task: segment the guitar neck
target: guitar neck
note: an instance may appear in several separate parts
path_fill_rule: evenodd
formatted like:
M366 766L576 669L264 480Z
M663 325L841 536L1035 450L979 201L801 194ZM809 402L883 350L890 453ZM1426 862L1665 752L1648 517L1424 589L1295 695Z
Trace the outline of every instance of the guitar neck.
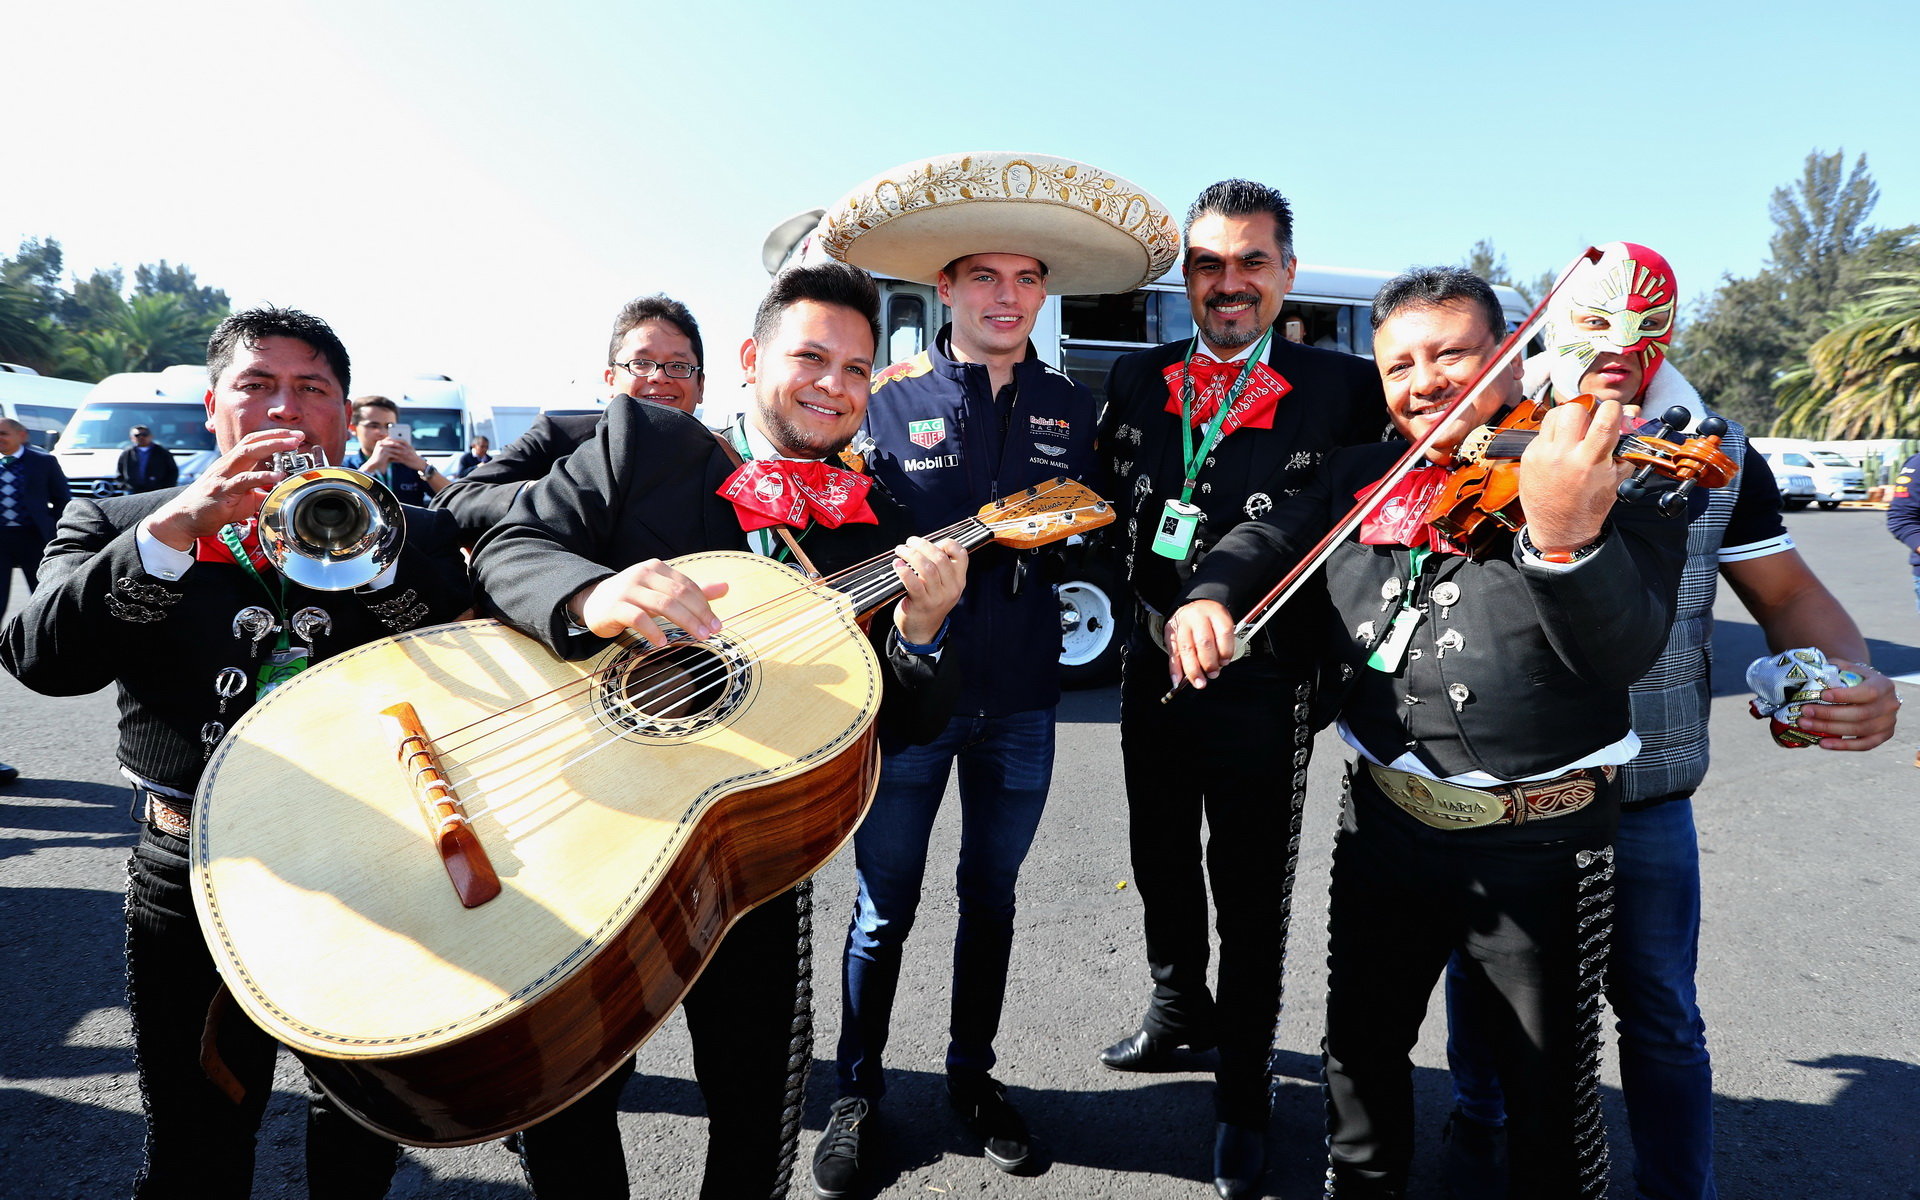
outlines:
M905 589L893 567L896 558L889 553L868 560L824 578L820 582L851 597L858 615L865 617L904 594ZM926 535L928 542L952 537L970 552L993 540L994 532L977 517L968 517L949 526Z

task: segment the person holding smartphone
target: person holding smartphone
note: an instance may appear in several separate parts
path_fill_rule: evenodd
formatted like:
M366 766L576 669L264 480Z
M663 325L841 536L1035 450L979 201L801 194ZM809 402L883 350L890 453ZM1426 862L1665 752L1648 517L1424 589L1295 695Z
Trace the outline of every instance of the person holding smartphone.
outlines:
M420 455L410 442L410 428L400 422L398 405L386 396L366 395L353 400L353 432L358 441L358 446L350 449L340 465L363 471L384 483L403 504L426 505L432 496L449 485L448 477Z

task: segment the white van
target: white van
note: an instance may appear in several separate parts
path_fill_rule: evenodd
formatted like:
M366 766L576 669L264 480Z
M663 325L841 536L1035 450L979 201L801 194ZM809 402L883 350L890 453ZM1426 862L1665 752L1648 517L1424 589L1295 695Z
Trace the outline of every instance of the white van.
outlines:
M117 488L118 455L132 444L127 432L134 425L150 427L156 443L166 448L178 462L180 484L190 483L216 456L213 434L206 428L207 373L203 366L176 365L157 372L115 373L94 385L67 425L54 453L75 493L112 494Z
M31 368L15 364L0 363L0 415L18 421L27 428L30 443L41 450L52 451L75 411L95 385L85 382L42 376Z
M1844 501L1864 501L1867 497L1864 469L1833 450L1819 448L1808 440L1780 438L1752 438L1749 443L1765 457L1776 474L1802 474L1812 478L1814 485L1814 499L1823 510L1838 509ZM1788 507L1794 507L1792 500L1787 500Z
M399 422L411 426L411 444L445 475L453 475L474 434L466 386L444 375L434 374L402 379L374 378L363 382L356 374L351 396L382 395L399 405Z

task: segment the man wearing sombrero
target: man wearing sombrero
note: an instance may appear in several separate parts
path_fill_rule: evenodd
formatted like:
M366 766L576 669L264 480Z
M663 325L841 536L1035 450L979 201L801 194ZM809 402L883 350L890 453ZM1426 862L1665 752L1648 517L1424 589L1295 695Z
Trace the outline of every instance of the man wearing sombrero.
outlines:
M954 316L930 348L878 374L866 419L871 473L929 529L969 516L990 500L1056 476L1085 477L1092 469L1097 406L1090 391L1039 359L1029 338L1047 295L1127 292L1163 274L1178 251L1178 234L1161 204L1126 181L1087 165L1042 155L975 153L930 158L888 171L847 194L823 219L818 243L828 254L877 273L935 285ZM995 1165L1013 1172L1030 1158L1027 1128L991 1071L1011 949L1015 882L1044 808L1053 762L1061 630L1047 558L995 548L978 554L969 586L950 618L964 683L957 715L939 739L886 756L873 808L855 838L858 891L845 952L838 1100L813 1162L814 1190L828 1199L846 1194L857 1184L863 1131L884 1091L882 1060L904 944L919 902L931 827L957 759L962 820L950 1041L946 1057L949 1097Z

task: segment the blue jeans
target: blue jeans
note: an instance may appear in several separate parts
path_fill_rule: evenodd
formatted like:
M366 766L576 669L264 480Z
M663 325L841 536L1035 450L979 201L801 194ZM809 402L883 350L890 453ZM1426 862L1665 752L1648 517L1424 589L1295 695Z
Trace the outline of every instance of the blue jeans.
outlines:
M909 747L884 758L877 795L854 840L858 892L843 959L843 996L838 1061L840 1093L878 1099L884 1092L882 1064L904 943L913 925L922 889L931 831L955 760L959 765L961 840L956 880L959 914L955 944L947 1072L984 1075L996 1063L992 1044L1001 1014L1012 941L1016 881L1044 808L1054 758L1055 712L1050 708L1001 717L959 716L930 744Z
M1635 1153L1636 1196L1653 1200L1714 1200L1711 1066L1695 989L1700 908L1700 872L1690 797L1622 814L1616 840L1615 932L1606 993L1617 1016L1622 1081ZM1449 1056L1458 1108L1469 1118L1495 1126L1504 1120L1504 1106L1480 1025L1462 1002L1458 958L1448 969Z

